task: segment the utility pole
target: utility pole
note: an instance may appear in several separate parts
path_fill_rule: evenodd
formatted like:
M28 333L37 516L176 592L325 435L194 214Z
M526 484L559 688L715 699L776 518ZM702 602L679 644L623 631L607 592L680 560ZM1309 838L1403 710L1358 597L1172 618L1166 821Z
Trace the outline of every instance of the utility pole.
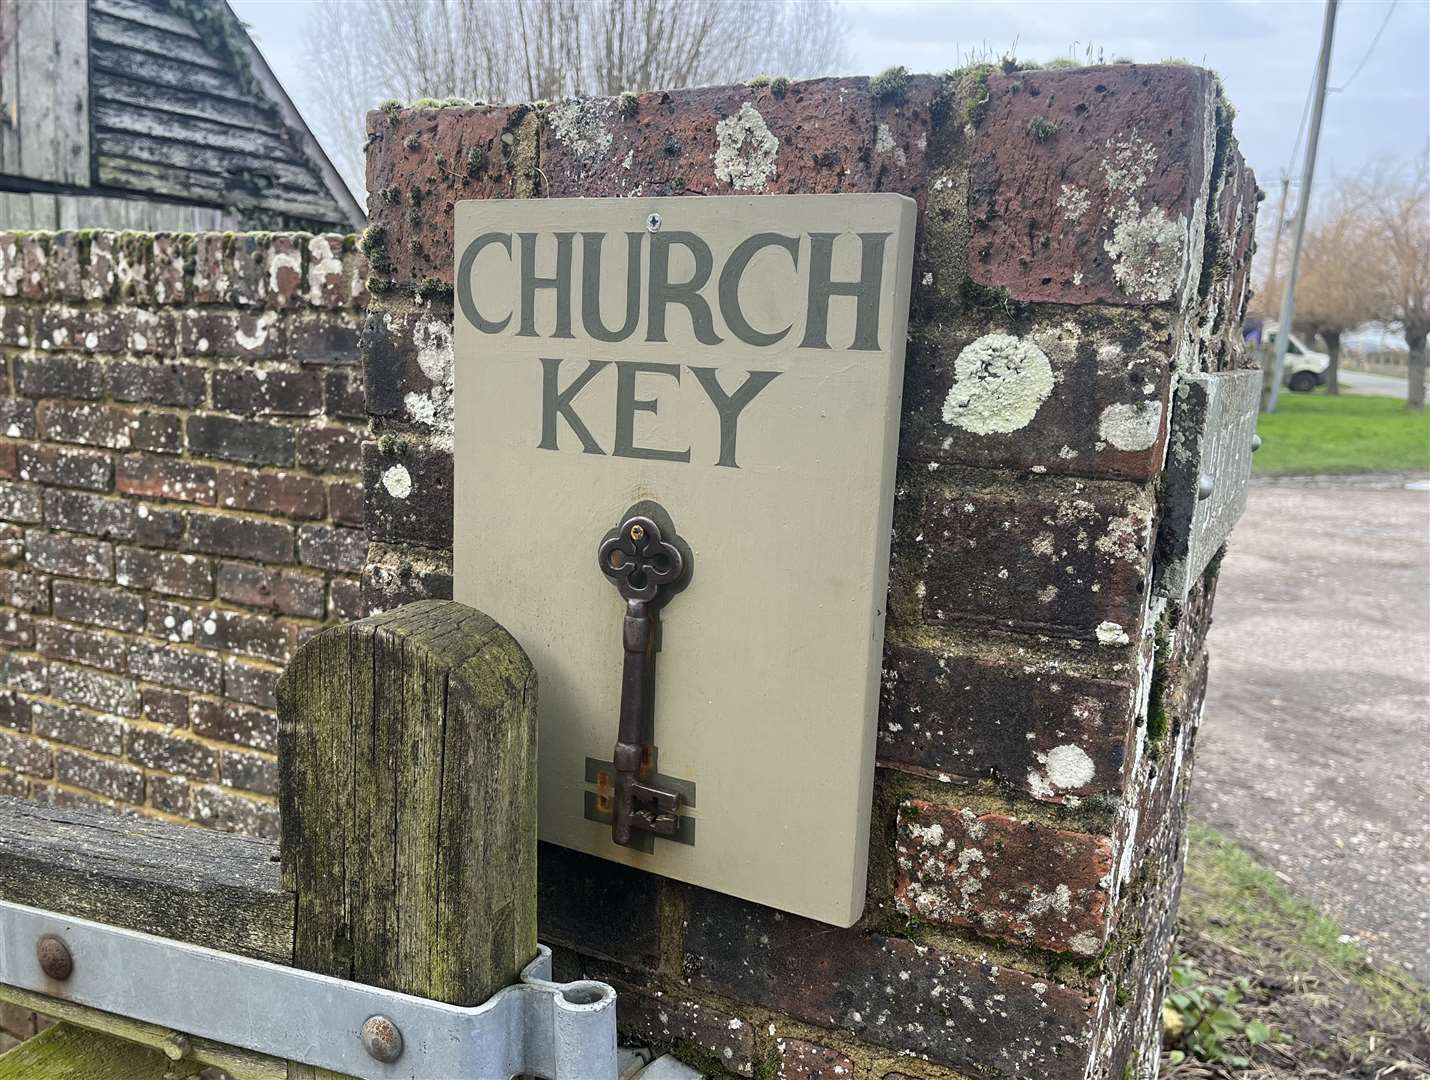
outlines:
M1282 185L1279 203L1271 255L1271 262L1269 280L1274 283L1277 279L1277 275L1279 268L1279 252L1284 228L1290 181L1289 174L1283 174L1281 181Z
M1312 185L1325 100L1338 0L1326 0L1321 46L1316 72L1313 110L1303 168L1291 261L1279 315L1273 376L1266 411L1273 414L1276 409L1284 370L1285 358L1294 317L1294 292L1312 191Z

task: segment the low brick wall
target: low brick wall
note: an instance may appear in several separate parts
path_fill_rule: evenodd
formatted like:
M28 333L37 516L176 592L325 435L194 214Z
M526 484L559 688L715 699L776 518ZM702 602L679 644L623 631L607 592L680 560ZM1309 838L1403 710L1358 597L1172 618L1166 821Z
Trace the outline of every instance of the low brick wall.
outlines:
M343 237L280 234L180 236L102 233L0 234L0 340L5 364L0 392L0 791L62 804L99 804L263 835L277 833L274 685L296 645L326 622L360 616L359 576L366 554L360 462L367 417L356 343L366 296L364 263Z
M1150 592L1172 390L1181 374L1249 366L1239 337L1259 191L1239 152L1215 76L1188 66L1117 66L1041 72L977 68L947 75L718 87L550 105L389 110L369 115L369 179L375 209L366 244L376 277L364 348L370 414L367 596L376 608L452 592L452 204L463 198L899 191L916 198L920 212L904 396L868 899L863 921L846 931L555 847L541 849L541 939L556 946L560 973L607 979L620 989L620 1024L629 1039L672 1049L715 1074L859 1080L971 1077L1122 1080L1153 1075L1181 868L1187 788L1203 689L1215 563L1182 605Z

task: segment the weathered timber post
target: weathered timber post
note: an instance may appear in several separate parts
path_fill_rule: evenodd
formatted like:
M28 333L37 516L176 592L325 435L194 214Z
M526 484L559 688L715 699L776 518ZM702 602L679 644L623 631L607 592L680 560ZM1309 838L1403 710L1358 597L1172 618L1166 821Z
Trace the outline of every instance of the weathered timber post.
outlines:
M283 887L295 895L294 966L453 1004L477 1005L511 982L536 954L535 674L521 646L489 617L459 603L427 601L325 631L302 646L278 685Z

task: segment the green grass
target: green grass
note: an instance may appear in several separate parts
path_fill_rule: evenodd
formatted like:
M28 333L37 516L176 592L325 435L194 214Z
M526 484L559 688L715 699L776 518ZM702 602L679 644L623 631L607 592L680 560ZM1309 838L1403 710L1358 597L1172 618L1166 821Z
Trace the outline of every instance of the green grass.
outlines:
M1189 824L1186 875L1180 913L1184 933L1200 934L1234 951L1254 969L1279 973L1328 972L1331 984L1355 984L1373 1012L1423 1016L1430 1007L1430 994L1406 973L1370 965L1365 954L1336 921L1294 897L1276 874L1215 829L1194 821Z
M1316 474L1430 471L1430 410L1408 412L1403 401L1390 398L1343 394L1332 397L1321 392L1295 393L1287 391L1280 394L1277 413L1260 417L1258 429L1264 444L1252 460L1258 475L1311 475Z

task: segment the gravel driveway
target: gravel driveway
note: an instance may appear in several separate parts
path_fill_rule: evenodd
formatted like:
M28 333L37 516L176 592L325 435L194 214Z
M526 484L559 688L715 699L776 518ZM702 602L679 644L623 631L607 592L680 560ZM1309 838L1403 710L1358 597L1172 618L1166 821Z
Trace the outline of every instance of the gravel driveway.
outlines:
M1330 912L1378 958L1401 963L1430 982L1430 490L1386 477L1257 481L1223 564L1210 639L1211 671L1193 793L1194 812L1259 854L1303 897Z

